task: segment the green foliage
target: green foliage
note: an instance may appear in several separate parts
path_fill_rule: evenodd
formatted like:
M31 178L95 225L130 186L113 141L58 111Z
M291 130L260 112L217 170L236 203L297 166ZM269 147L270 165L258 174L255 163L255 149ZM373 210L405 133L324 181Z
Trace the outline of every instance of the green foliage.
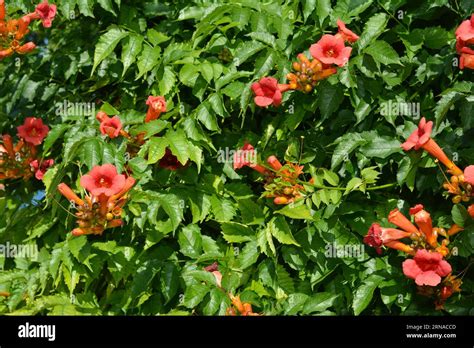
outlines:
M435 132L438 143L463 166L473 163L472 112L474 84L470 70L460 71L456 64L454 30L474 9L468 1L437 1L416 5L407 0L361 1L338 0L264 1L57 1L59 13L49 31L38 27L34 34L39 47L34 53L0 61L0 125L2 132L14 134L26 116L41 117L52 128L43 145L44 153L56 162L43 181L10 182L0 200L0 243L37 244L39 252L37 260L0 258L0 291L8 291L12 296L0 299L0 314L98 315L127 315L186 314L224 315L231 301L216 285L215 278L203 268L217 261L225 290L239 293L258 313L284 315L435 314L433 306L417 296L413 283L401 274L401 259L395 251L378 257L368 247L360 258L327 257L327 245L360 245L371 222L382 221L399 202L405 208L422 202L435 219L446 215L445 227L455 222L467 229L454 239L460 254L452 259L453 269L466 269L474 247L467 212L442 196L442 179L431 160L416 153L405 154L399 146L419 122L416 116L382 111L390 101L419 104L421 114L436 122ZM69 233L75 226L67 203L55 189L62 181L79 190L79 177L97 164L113 163L138 179L125 210L125 224L100 236L72 237ZM263 76L275 76L282 84L297 54L305 51L325 33L335 31L338 17L360 36L348 64L309 94L287 92L281 108L260 109L253 104L250 85ZM240 147L246 140L254 144L263 160L271 154L304 165L304 180L314 179L314 186L307 186L304 199L282 207L263 197L257 177L248 167L235 172L229 164L218 161L220 149ZM146 141L134 159L128 161L125 140L102 138L94 113L60 112L66 103L87 103L112 115L119 115L126 129L147 132ZM466 315L473 306L473 281L465 277L462 294L448 299L446 312ZM159 120L143 125L148 95L164 95L168 108ZM158 165L168 147L185 168L170 172ZM17 0L19 11L33 11L31 1Z

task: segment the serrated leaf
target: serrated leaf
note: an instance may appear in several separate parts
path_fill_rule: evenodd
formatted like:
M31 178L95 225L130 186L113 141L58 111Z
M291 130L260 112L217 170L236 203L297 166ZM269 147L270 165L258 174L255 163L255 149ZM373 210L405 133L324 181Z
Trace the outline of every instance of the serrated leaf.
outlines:
M151 47L147 45L144 45L143 49L138 59L138 63L137 64L139 73L135 79L138 79L150 71L157 66L160 60L161 54L161 49L159 46Z
M178 235L178 242L180 246L180 251L182 254L191 258L197 258L201 255L202 251L202 239L201 232L199 226L195 225L188 225L181 230Z
M142 48L143 36L136 34L129 34L127 42L123 45L121 61L122 59L123 68L122 77L124 76L128 69L136 60L137 55L139 54Z
M154 137L149 140L150 145L149 146L148 159L147 163L152 164L158 162L165 154L168 143L167 139L162 137Z
M366 48L365 52L373 57L375 61L380 63L384 65L393 64L397 64L401 65L400 58L398 54L387 42L380 40L373 42L369 47Z
M288 204L282 209L275 211L276 214L280 214L284 215L293 219L300 219L311 220L312 218L311 212L308 207L304 204L300 204L295 206L294 204Z
M97 67L106 57L110 55L117 45L122 39L128 35L128 33L116 26L111 26L106 33L101 36L100 37L96 46L95 47L94 58L94 62L91 74L91 77Z
M380 276L376 275L372 275L365 279L362 283L356 290L354 294L353 302L352 307L354 311L354 315L358 315L369 305L372 300L373 294L375 290L378 286L384 279Z
M226 222L221 225L222 233L226 241L230 243L239 243L247 241L251 241L255 236L254 231L249 227L243 224L235 222Z
M371 43L383 32L388 22L388 18L387 14L383 13L377 13L368 20L365 25L363 33L360 36L359 40L357 41L357 45L360 51Z
M268 223L266 227L270 232L273 237L283 244L292 244L298 246L299 245L294 238L288 225L284 217L280 216L274 218Z
M184 133L182 130L175 131L169 130L164 137L168 143L171 151L177 158L179 162L183 165L185 165L189 158L189 153L188 142Z

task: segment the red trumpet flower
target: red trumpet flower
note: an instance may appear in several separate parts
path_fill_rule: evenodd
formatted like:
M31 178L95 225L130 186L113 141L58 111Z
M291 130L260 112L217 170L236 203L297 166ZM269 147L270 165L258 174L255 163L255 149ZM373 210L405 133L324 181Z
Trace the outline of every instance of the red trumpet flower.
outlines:
M460 26L457 29L455 33L457 39L470 44L474 44L474 14L472 14L470 20L466 20L462 22Z
M256 154L253 146L249 143L245 143L243 147L235 152L233 159L233 166L234 170L239 169L245 166L247 166L257 171L262 174L268 174L269 171L265 168L257 163Z
M462 171L450 160L444 152L435 141L431 138L431 134L433 125L432 121L427 122L424 116L420 121L418 127L408 138L401 146L404 151L408 151L414 148L416 150L422 148L426 151L432 156L436 158L447 167L449 172L450 172L454 175L461 175Z
M444 277L451 273L452 269L449 263L445 261L440 253L432 252L423 249L417 251L414 258L403 261L403 271L406 276L411 279L414 279L417 285L421 286L425 285L430 286L435 286L441 283L441 277Z
M40 145L48 133L49 131L49 127L43 124L42 120L38 118L31 117L27 118L22 126L17 127L18 132L18 136L24 139L25 141L34 145Z
M110 164L106 165L94 167L91 172L81 178L81 185L89 191L92 195L86 195L84 200L78 197L66 184L62 183L58 185L58 189L62 195L75 204L77 221L78 227L73 230L72 234L76 236L92 234L101 235L105 229L122 226L124 221L120 218L122 213L122 209L127 200L127 192L132 188L135 183L135 179L129 176L125 179L124 175L118 174L116 168Z
M31 161L30 165L32 169L35 174L36 179L41 180L43 179L44 175L48 169L50 167L54 164L54 160L53 159L49 159L40 162L37 160Z
M311 55L323 63L328 65L333 64L337 65L340 67L344 66L348 62L352 49L353 48L344 46L344 40L341 36L337 36L326 34L315 44L311 45L310 50Z
M390 213L388 217L388 221L393 224L402 229L405 231L415 234L420 234L419 230L416 227L416 226L397 209L393 209Z
M382 253L381 247L384 245L391 248L402 251L411 255L414 251L411 247L399 241L400 239L407 238L411 236L411 232L402 231L397 229L389 228L385 228L374 222L369 229L368 234L363 238L364 243L370 246L375 248L378 254Z
M81 206L85 205L84 204L84 201L75 194L68 185L62 183L58 185L58 189L61 194L71 202L73 202L78 205Z
M93 195L97 197L104 195L108 197L118 193L122 190L125 185L126 180L124 175L117 173L116 167L110 164L106 164L101 166L96 166L87 174L81 177L80 183L82 187L89 191Z
M165 98L162 96L149 96L146 102L146 103L149 107L146 115L145 122L147 123L151 121L159 118L162 112L166 112L167 111L167 107Z
M100 130L102 134L107 135L111 138L115 138L118 137L122 128L122 124L120 118L117 116L110 118L106 116L108 118L104 118L100 125Z
M410 209L410 215L414 215L415 222L416 224L426 237L427 242L433 247L436 247L437 243L437 235L433 231L432 220L430 214L426 211L424 209L423 205L419 204L414 207Z
M281 104L282 98L282 93L289 89L289 85L278 84L278 82L275 78L271 77L265 77L256 82L252 84L251 88L255 95L254 102L255 100L255 104L261 107L267 107L271 105L277 107Z
M33 20L38 19L42 21L43 27L47 28L51 27L53 21L55 17L57 12L57 7L53 4L49 5L48 0L44 0L43 2L37 5L34 12L26 16L29 20Z
M347 28L344 22L338 19L337 22L338 30L339 30L338 34L342 37L344 41L346 41L350 43L352 43L356 42L359 38L359 36Z

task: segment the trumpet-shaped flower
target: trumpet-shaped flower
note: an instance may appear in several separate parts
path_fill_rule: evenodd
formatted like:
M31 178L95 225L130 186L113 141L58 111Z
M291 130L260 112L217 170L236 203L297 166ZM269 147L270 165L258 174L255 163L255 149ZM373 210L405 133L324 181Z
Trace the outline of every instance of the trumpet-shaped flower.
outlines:
M107 164L100 166L96 166L87 174L81 177L80 182L81 186L95 196L98 197L102 195L109 197L120 192L123 188L125 184L126 180L124 175L118 174L115 166L111 164Z
M25 141L34 145L40 145L48 133L50 128L42 123L44 122L38 118L30 117L26 118L24 124L21 126L17 127L18 132L18 136L24 139Z
M340 36L336 36L327 34L323 35L321 39L310 47L310 52L312 56L320 61L325 64L334 64L342 67L348 62L352 49L351 47L346 47L344 44L344 39Z
M435 286L441 283L441 277L444 277L451 273L452 269L449 263L445 261L440 253L434 252L430 252L424 249L417 251L413 259L409 259L403 262L403 272L409 279L414 279L417 285L421 286L425 285L430 286Z

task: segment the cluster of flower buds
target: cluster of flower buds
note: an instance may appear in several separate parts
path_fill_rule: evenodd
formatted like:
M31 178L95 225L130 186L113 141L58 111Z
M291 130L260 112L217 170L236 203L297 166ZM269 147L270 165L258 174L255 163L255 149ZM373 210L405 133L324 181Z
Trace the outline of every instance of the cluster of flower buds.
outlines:
M451 236L459 232L463 229L455 224L447 231L443 228L433 227L430 214L424 209L423 205L419 204L409 210L409 214L414 218L415 225L397 209L392 210L388 217L388 221L401 229L381 227L378 223L372 224L363 242L375 248L380 255L383 246L402 251L413 256L418 249L425 249L437 252L444 256L448 256L450 252L448 248L450 235ZM410 246L400 241L403 239L411 239ZM438 241L439 236L444 238L440 244Z
M462 281L451 274L451 265L443 259L450 256L454 253L449 249L450 237L464 229L455 224L447 231L443 228L433 227L431 216L420 203L408 211L414 220L414 224L397 209L391 210L387 220L399 228L383 227L376 223L372 224L367 234L364 238L364 243L376 249L377 253L382 254L382 247L386 247L401 251L414 257L403 262L403 272L409 278L415 280L416 285L421 287L419 291L425 294L436 295L438 305L448 298L445 288L449 285L450 293L458 292ZM426 287L437 287L437 289L426 290ZM411 240L410 245L401 240ZM439 243L439 237L444 238Z
M302 197L302 193L304 193L304 187L298 183L299 177L303 172L303 166L288 162L283 166L275 156L269 156L267 162L274 171L275 171L273 176L271 176L271 180L268 179L264 187L266 191L263 195L265 197L274 197L274 204L281 205L292 203Z
M227 316L260 316L261 314L253 312L252 305L247 302L242 302L239 295L235 296L233 294L225 292L231 301L231 306L227 308L226 313ZM225 291L222 287L221 280L222 282L222 274L218 269L218 265L216 261L214 263L204 268L205 271L211 272L214 276L216 280L217 287L222 290Z
M405 151L422 149L427 152L438 161L442 163L447 168L447 172L452 176L449 180L446 176L446 181L443 186L447 191L447 193L452 195L452 201L456 204L462 202L469 202L474 196L473 188L474 184L474 165L470 165L463 171L447 156L441 148L431 136L433 125L432 121L427 122L424 116L420 121L417 129L413 131L406 141L401 146ZM470 205L469 211L473 217L474 206Z
M289 90L298 90L306 93L310 93L318 82L329 77L337 72L337 67L342 67L348 62L352 49L351 47L345 46L345 42L352 43L356 42L360 37L347 28L344 22L337 20L338 32L336 35L323 35L319 41L312 45L309 50L313 59L309 59L302 53L297 56L298 61L292 64L293 71L287 75L288 84L279 84L275 78L271 77L265 77L251 86L255 96L254 100L256 105L262 107L267 107L271 105L276 107L281 104L282 94Z
M81 186L88 192L83 199L76 195L69 186L64 183L58 185L59 192L70 201L72 206L76 209L75 215L77 219L78 227L73 230L72 234L76 236L92 234L101 236L105 229L121 226L123 225L122 214L122 209L128 199L128 193L135 183L135 178L118 173L116 167L111 164L106 164L101 166L96 166L87 174L81 177L80 182Z
M229 298L231 299L232 305L231 307L227 308L226 313L227 316L260 316L261 314L253 312L252 306L250 303L246 302L242 302L239 295L235 296L231 294L229 294Z
M268 157L267 162L271 169L265 167L257 163L254 147L251 144L247 143L234 154L233 163L234 170L239 169L245 166L250 167L265 176L265 192L262 196L269 198L274 198L273 203L280 205L292 203L301 198L305 188L299 183L299 177L303 172L303 167L289 162L284 165L273 155Z
M22 44L22 39L28 34L30 23L35 20L40 20L45 28L51 27L52 22L56 14L56 5L50 5L47 0L37 5L34 12L26 15L18 19L5 20L6 14L5 4L4 0L0 0L0 60L5 58L11 55L15 52L21 54L25 54L30 52L36 48L36 46L33 42L29 42Z
M22 178L27 181L33 174L38 180L42 180L44 175L48 168L55 164L53 159L44 160L38 159L38 147L43 141L49 131L49 127L43 124L42 120L38 118L30 117L26 119L22 126L17 127L19 139L15 145L11 136L7 134L2 135L2 142L0 145L0 180L5 179L15 179Z
M474 50L470 47L473 47L474 43L474 14L472 14L470 20L463 21L456 31L456 49L458 54L460 54L460 68L463 69L465 68L474 69Z

